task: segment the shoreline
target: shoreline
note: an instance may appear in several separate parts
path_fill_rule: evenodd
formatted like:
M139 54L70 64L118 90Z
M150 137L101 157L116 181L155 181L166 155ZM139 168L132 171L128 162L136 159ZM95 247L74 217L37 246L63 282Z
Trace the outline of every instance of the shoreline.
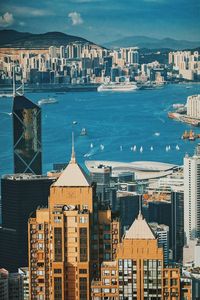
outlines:
M60 93L73 92L82 92L93 91L97 91L97 88L102 84L100 83L92 83L88 84L43 84L39 85L35 84L30 84L24 85L24 92L28 93L49 92L56 92ZM0 85L1 94L11 94L13 90L11 85ZM171 85L177 84L177 85L181 84L190 86L193 85L200 85L200 82L166 82L167 85L173 84Z

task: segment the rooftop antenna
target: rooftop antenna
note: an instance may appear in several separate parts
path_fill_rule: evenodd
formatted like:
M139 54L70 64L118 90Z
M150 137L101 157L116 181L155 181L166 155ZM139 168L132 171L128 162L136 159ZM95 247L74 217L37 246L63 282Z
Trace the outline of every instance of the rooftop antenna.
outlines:
M15 77L15 63L13 66L13 99L16 95L16 90Z
M72 132L72 150L70 163L76 163L75 153L74 146L74 132Z

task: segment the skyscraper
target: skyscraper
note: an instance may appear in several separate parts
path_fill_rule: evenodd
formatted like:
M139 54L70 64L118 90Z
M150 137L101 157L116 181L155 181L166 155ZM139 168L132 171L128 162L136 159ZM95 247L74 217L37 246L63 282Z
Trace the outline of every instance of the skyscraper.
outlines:
M197 150L197 153L190 158L187 154L184 158L184 223L185 239L185 243L188 244L190 239L200 238L200 157Z
M73 150L71 160L56 182L51 187L49 201L49 207L39 209L30 216L29 223L29 259L30 281L30 291L31 299L51 299L58 300L62 299L75 300L90 300L90 293L91 279L98 276L101 262L105 260L110 260L115 258L116 248L119 241L119 222L112 219L111 210L102 209L98 210L98 203L95 191L96 185L91 183L90 179L84 170L77 164Z
M122 241L118 246L116 259L109 262L103 262L101 268L101 279L92 281L92 300L100 299L127 300L143 300L164 299L168 300L173 299L180 299L180 273L179 269L173 268L164 268L163 253L163 249L158 246L157 240L149 226L140 213L139 213L138 217L126 233Z
M30 173L38 175L42 173L42 164L41 129L41 109L35 104L30 101L30 100L23 96L15 96L13 104L13 132L14 154L14 173Z
M171 194L171 210L172 208L171 214L172 218L171 231L171 242L172 254L173 260L177 262L181 262L183 258L184 235L184 192L183 187L180 187L173 190Z
M46 176L27 174L15 174L13 175L5 175L1 180L2 210L2 227L0 230L0 266L12 272L16 272L19 267L24 266L28 266L28 224L27 226L29 215L39 206L47 206L50 186L54 181L54 177L50 178Z

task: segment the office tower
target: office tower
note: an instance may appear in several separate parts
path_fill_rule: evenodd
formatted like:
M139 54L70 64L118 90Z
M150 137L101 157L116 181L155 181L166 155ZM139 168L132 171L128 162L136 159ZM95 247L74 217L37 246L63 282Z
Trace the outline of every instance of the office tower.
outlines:
M90 293L91 279L99 276L100 265L103 260L110 260L115 258L116 248L119 241L119 224L118 220L113 220L112 215L110 210L98 210L98 203L95 191L96 185L91 183L90 179L84 171L77 163L75 157L73 150L71 160L56 182L50 188L49 207L39 209L29 217L29 260L30 282L30 295L32 299L52 299L56 300L65 299L73 300L90 299Z
M156 222L159 224L164 224L168 226L169 228L169 246L171 249L171 203L167 201L149 201L148 206L149 206L148 211L148 215L149 217L148 222Z
M27 300L31 299L29 297L29 274L28 267L22 267L18 269L18 273L22 278L22 282L23 296L23 300Z
M187 154L184 158L184 223L185 239L186 237L185 243L188 244L190 239L196 238L200 238L200 191L199 193L200 185L200 156L195 154L194 156L190 157Z
M48 178L47 176L43 176L28 174L16 174L12 175L5 175L1 180L2 208L2 227L0 231L0 239L1 243L0 252L0 266L12 271L16 272L20 266L28 266L28 226L27 226L29 215L39 206L47 206L50 186L53 182L55 178Z
M140 213L139 213L138 217L126 233L122 241L118 246L116 259L109 262L103 262L101 268L101 278L92 281L92 299L109 299L120 300L129 299L133 300L166 299L180 299L180 273L179 269L171 268L164 268L163 253L163 249L158 246L157 240L149 226Z
M164 265L167 266L169 262L169 227L163 224L153 223L149 223L149 225L154 233L156 237L158 242L158 246L163 248L164 261Z
M0 299L5 300L24 300L23 293L23 280L20 274L16 273L10 273L5 269L0 269Z
M171 229L171 241L172 257L174 261L178 262L182 262L183 256L184 236L184 191L183 187L178 187L180 188L173 189L171 195L171 214L172 218Z
M139 212L139 203L140 197L138 194L129 192L117 192L117 200L119 204L120 221L121 223L122 234L130 227L137 216Z
M96 192L100 203L110 205L111 200L110 191L110 183L111 169L110 167L106 167L102 165L99 165L99 166L90 171L91 181L96 183L97 184L96 188Z
M41 137L41 109L35 104L30 101L30 100L23 96L15 96L13 103L13 111L12 109L13 117L13 132L14 154L14 173L30 173L38 175L42 173L42 160Z

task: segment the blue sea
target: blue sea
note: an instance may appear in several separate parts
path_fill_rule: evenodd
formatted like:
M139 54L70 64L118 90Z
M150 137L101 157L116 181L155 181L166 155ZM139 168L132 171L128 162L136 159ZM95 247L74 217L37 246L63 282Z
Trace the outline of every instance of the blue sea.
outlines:
M59 163L66 162L70 159L71 147L71 134L74 130L75 140L75 151L78 162L83 165L85 160L112 160L128 162L131 161L142 161L146 160L172 163L181 165L183 162L183 158L186 153L193 154L195 146L198 142L183 141L181 137L184 131L192 129L196 132L200 133L200 129L192 127L186 124L178 122L168 118L167 114L172 108L172 104L177 103L185 103L189 95L200 93L200 85L196 84L189 84L190 88L186 88L184 84L167 85L160 89L148 90L141 90L130 92L106 92L102 93L94 92L69 92L64 94L48 93L32 93L25 95L31 100L36 103L42 98L53 97L57 99L59 103L44 105L42 107L42 134L43 156L43 173L52 169L53 163ZM12 133L12 115L9 115L12 109L12 98L8 99L0 98L0 175L13 172ZM85 128L87 132L87 136L80 136L81 128ZM135 144L137 148L136 153L130 150ZM166 151L166 146L170 146L171 150ZM138 151L142 146L143 152ZM74 120L78 124L73 124ZM176 149L177 144L180 149Z

